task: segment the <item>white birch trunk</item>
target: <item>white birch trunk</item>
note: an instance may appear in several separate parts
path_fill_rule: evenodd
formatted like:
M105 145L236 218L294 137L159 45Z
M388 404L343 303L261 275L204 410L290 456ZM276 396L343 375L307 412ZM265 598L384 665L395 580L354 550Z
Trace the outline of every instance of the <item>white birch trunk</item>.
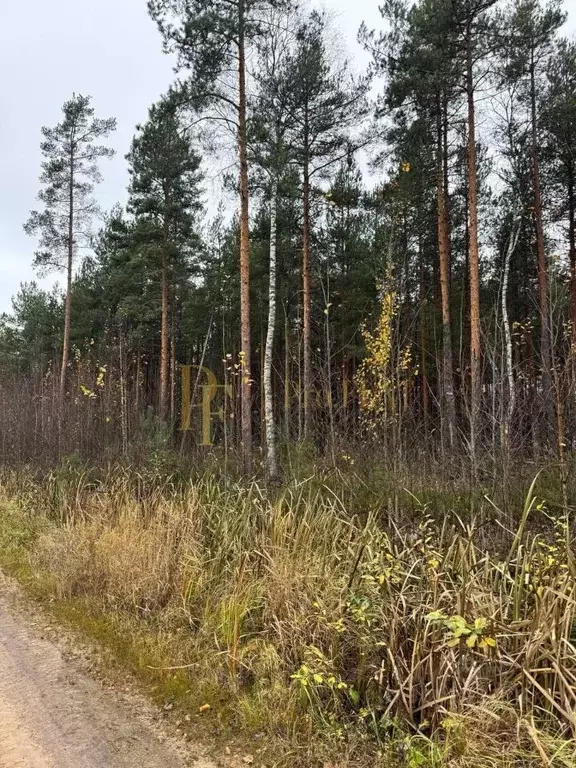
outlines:
M508 387L508 399L503 426L505 446L508 447L509 441L509 433L514 410L516 397L514 376L513 369L513 359L512 342L507 304L507 295L511 257L514 252L519 238L520 230L520 221L516 221L513 225L505 255L502 284L501 305L505 343L505 370Z
M276 315L276 257L277 223L277 184L275 180L272 186L270 208L270 239L269 262L269 296L268 319L264 360L264 388L265 410L266 443L267 453L267 473L269 477L277 476L276 431L274 417L272 383L272 362Z

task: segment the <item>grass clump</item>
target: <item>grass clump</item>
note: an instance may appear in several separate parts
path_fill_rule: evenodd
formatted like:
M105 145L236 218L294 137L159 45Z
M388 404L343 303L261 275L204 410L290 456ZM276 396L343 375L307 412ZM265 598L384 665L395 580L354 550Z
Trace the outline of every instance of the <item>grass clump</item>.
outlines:
M265 734L284 747L284 764L314 764L411 766L572 766L576 764L576 574L569 521L564 514L550 515L532 487L512 529L507 522L488 534L481 514L466 519L446 508L442 517L410 494L399 492L391 504L350 512L349 495L310 480L271 490L257 483L232 484L206 477L193 482L150 482L122 471L98 479L32 480L4 484L19 500L20 523L9 522L13 513L3 514L1 537L20 542L34 573L49 574L49 591L58 600L89 604L136 635L153 640L173 668L175 692L189 703L206 699L227 724ZM35 526L35 535L18 539L27 524ZM499 513L488 505L491 522Z

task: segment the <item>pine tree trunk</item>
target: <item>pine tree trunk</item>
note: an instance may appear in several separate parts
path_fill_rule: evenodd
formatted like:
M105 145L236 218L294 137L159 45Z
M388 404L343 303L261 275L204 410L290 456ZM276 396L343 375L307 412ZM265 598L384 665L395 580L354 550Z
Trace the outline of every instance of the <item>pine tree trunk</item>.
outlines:
M73 145L70 152L69 183L68 238L67 261L67 274L65 308L65 318L63 340L62 360L60 380L60 400L64 399L66 388L67 372L69 357L71 320L71 304L72 282L74 246L74 151Z
M551 425L553 403L550 399L552 380L551 334L549 312L548 268L545 251L542 212L540 170L538 146L536 107L535 78L535 65L532 58L530 70L531 130L534 197L534 216L536 236L538 275L540 327L540 350L542 369L542 392L544 400L544 410L546 418L545 433L548 438Z
M574 169L571 163L568 172L568 204L569 226L568 230L569 238L570 285L570 305L571 327L571 355L573 362L573 370L576 374L576 202L574 196Z
M134 389L135 387L134 398L134 408L137 428L140 426L140 390L141 368L141 363L140 340L138 343L136 354L136 367Z
M246 73L245 56L244 1L240 0L239 7L238 68L239 104L238 115L239 123L238 134L240 177L239 181L240 191L240 290L241 338L241 447L244 471L249 475L252 467L251 375L250 295L250 254L249 231L249 193L246 122Z
M124 331L121 321L118 328L119 354L119 373L120 395L120 406L122 449L123 456L126 456L128 452L128 425L127 402L127 387L126 364L124 337Z
M422 412L424 423L424 430L427 435L429 427L430 403L430 398L428 374L428 345L426 321L426 308L427 304L426 297L425 281L424 258L424 250L422 244L422 236L420 232L418 239L419 269L419 325L420 347L420 355L422 398ZM344 367L343 383L346 385L346 368Z
M303 438L309 437L311 432L311 399L312 377L311 373L312 363L311 336L311 266L310 223L310 190L309 163L307 155L304 160L303 175L303 258L302 269L303 291L303 407L304 411L303 418ZM305 144L308 140L306 135Z
M168 292L169 292L168 281L168 259L165 248L162 255L161 280L161 334L160 367L160 381L159 410L161 421L166 421L168 414L168 390L169 368L169 337L168 324L169 302Z
M285 316L284 331L284 433L287 444L290 439L290 430L291 404L290 400L291 392L291 377L290 354L290 339L288 315L285 306L284 311Z
M170 423L174 425L175 419L176 395L176 345L174 335L174 326L172 330L170 345Z
M264 364L263 368L267 461L267 475L272 478L277 475L276 437L276 429L274 417L272 381L272 360L274 343L276 316L276 250L277 228L277 185L274 181L271 192L270 219L269 285L268 321L265 348Z
M450 451L454 448L456 432L456 419L452 345L450 307L450 255L446 198L447 192L445 181L443 157L445 151L443 138L442 117L440 109L440 102L438 98L437 129L437 199L438 239L441 297L443 354L442 369L442 423L446 425L446 434Z
M473 74L472 41L470 25L467 30L466 43L467 61L466 84L468 115L467 163L468 175L468 205L469 239L470 335L471 394L470 399L470 447L472 459L475 460L476 455L481 406L482 385L481 380L481 345L480 322L480 289L477 200L477 170L474 91Z

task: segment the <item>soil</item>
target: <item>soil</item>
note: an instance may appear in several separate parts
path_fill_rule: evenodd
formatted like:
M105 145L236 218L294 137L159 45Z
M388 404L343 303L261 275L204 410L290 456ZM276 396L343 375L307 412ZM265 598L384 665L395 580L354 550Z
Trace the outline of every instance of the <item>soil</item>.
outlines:
M163 714L142 696L129 690L121 691L89 674L86 669L86 659L82 652L61 641L42 613L24 607L16 586L6 577L0 574L0 768L215 768L216 764L205 753L203 748L169 733L163 721Z

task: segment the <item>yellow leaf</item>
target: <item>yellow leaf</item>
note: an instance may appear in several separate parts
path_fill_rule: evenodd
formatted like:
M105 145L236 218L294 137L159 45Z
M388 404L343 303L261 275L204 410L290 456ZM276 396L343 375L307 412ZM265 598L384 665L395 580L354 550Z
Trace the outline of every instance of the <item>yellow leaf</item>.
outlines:
M211 705L207 703L201 706L200 705L199 711L202 713L210 710L211 709Z
M474 622L474 627L476 631L481 632L483 631L487 624L487 619L483 617L479 618L476 618Z

